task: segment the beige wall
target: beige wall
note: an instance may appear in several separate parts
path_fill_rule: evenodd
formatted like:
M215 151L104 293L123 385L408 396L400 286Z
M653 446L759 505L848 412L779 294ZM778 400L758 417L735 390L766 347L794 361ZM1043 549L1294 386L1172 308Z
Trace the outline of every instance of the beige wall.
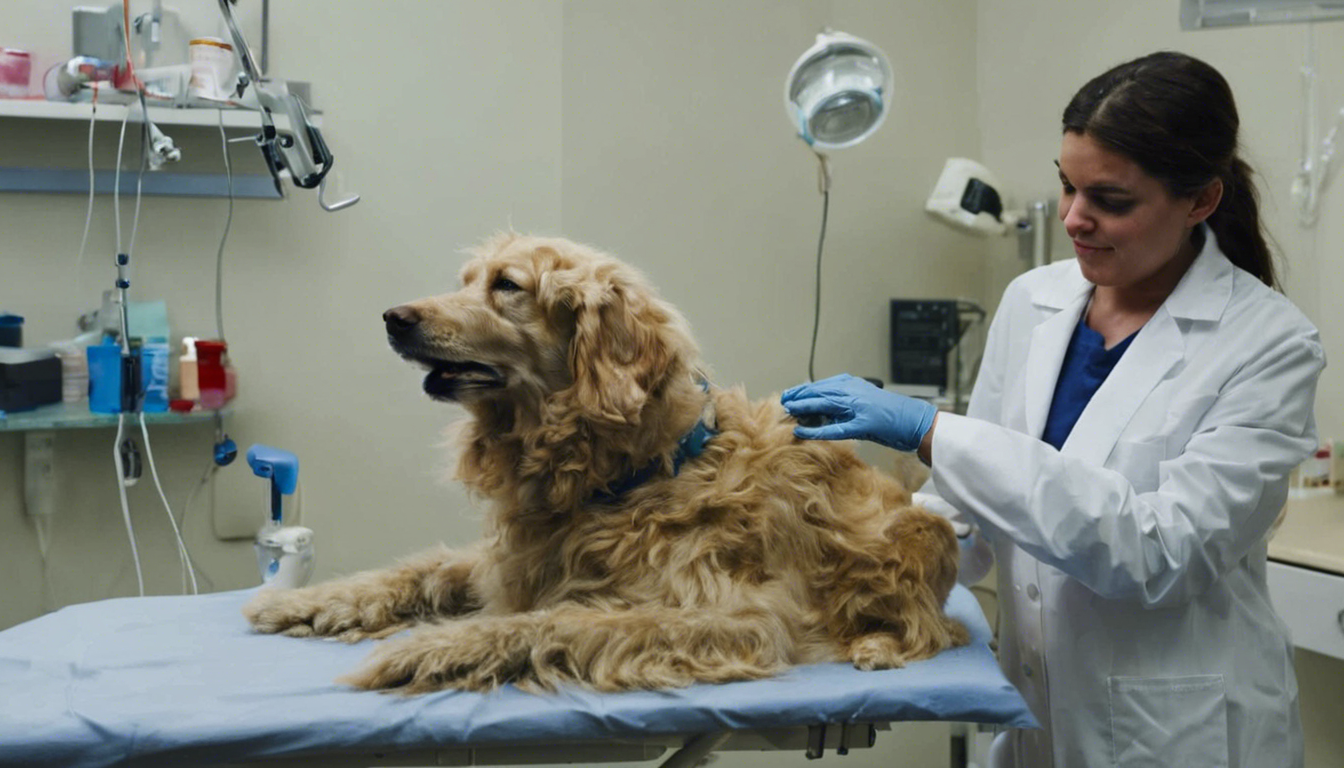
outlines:
M239 201L225 257L225 329L242 382L228 430L242 447L261 441L294 450L301 458L306 524L317 530L318 579L373 566L440 540L465 545L479 532L479 519L458 489L441 483L440 429L458 413L419 394L420 374L387 351L379 314L400 301L451 288L461 261L456 250L499 228L564 234L602 246L641 266L690 318L721 383L743 382L763 396L806 376L814 250L820 214L813 157L792 135L782 104L782 80L794 59L827 24L867 35L891 52L901 76L896 115L871 142L836 155L818 372L885 373L886 300L892 296L978 295L978 244L925 220L918 209L945 155L977 151L973 57L965 53L974 24L974 3L894 3L411 2L360 4L289 0L272 4L272 73L312 82L344 187L365 198L350 211L326 215L307 192L282 202ZM58 432L59 490L48 566L41 566L33 527L22 511L19 435L0 435L0 628L62 604L135 593L135 580L112 477L110 431ZM85 203L81 195L0 196L0 307L26 315L30 343L61 338L113 277L111 200L100 196L78 297L73 278ZM213 257L226 212L223 200L144 199L133 297L167 299L175 334L213 335ZM213 589L248 587L258 581L249 541L216 541L209 504L198 499L185 524L187 541ZM148 478L129 493L150 593L176 592L180 578L169 527ZM65 157L77 168L83 161L84 126L24 123L0 118L0 164L21 165ZM212 434L207 426L153 428L156 459L177 512L208 461ZM57 61L69 39L50 30L66 18L45 0L21 0L0 5L0 44L15 44L28 23L46 61ZM262 485L240 462L217 477L215 513L223 525L253 530L263 519ZM945 727L912 725L880 751L848 759L853 766L890 764L895 749L927 753L929 766L945 763ZM192 160L219 167L218 135L207 129L170 131ZM109 165L115 150L115 125L99 124L96 154ZM939 61L935 78L912 76L929 60ZM240 163L255 151L235 144ZM687 51L704 60L680 65Z
M242 447L262 441L293 450L301 457L306 523L318 531L319 578L375 565L440 538L465 543L477 529L459 492L436 485L443 461L434 447L451 412L418 395L418 374L387 351L380 316L386 307L452 285L459 262L454 250L501 226L551 231L560 229L561 16L558 2L464 3L382 3L373 14L360 5L289 2L273 7L272 73L313 82L341 178L365 200L342 214L323 213L312 194L298 191L287 201L239 201L225 256L225 329L240 376L240 397L226 427ZM109 462L112 432L90 430L57 433L58 495L45 598L33 527L23 515L18 477L21 437L0 433L0 575L7 587L0 599L0 626L16 623L52 605L134 593L135 582ZM0 304L29 318L27 337L32 344L70 335L73 321L113 279L111 200L99 197L79 296L73 295L75 264L84 213L83 196L9 195L0 200L0 257L4 265ZM146 197L136 249L133 298L165 298L175 334L214 335L213 284L215 251L225 218L225 201ZM169 527L149 481L129 490L150 592L177 591L180 578ZM250 543L216 542L207 505L197 504L185 525L188 542L216 589L257 583ZM152 430L166 490L178 509L208 460L212 435L209 427L183 426ZM221 474L216 514L254 526L262 520L261 488L241 460ZM21 143L42 143L59 130L77 164L83 156L83 128L2 121L7 165L32 161ZM174 132L188 156L210 158L222 170L217 133L186 129ZM50 4L33 0L0 7L7 35ZM116 125L101 124L98 157L111 165ZM235 144L235 157L255 163L255 149Z
M783 77L820 28L828 25L870 38L887 50L898 76L892 116L870 140L832 155L834 177L822 279L822 314L815 368L819 377L843 371L881 377L889 376L887 302L891 297L980 296L982 243L942 227L922 214L923 203L948 155L977 152L979 138L973 97L974 57L965 54L975 22L972 2L819 2L639 3L605 0L565 4L562 218L570 236L598 243L645 268L667 297L686 312L720 383L744 382L759 395L789 386L807 377L817 236L821 215L815 158L792 133L782 104Z
M294 450L303 460L306 523L317 530L320 578L381 564L433 541L468 542L479 528L466 499L440 476L439 431L455 412L418 395L419 375L387 352L378 314L387 306L451 286L460 260L454 251L499 228L564 234L605 247L641 267L688 316L720 383L742 382L762 396L806 376L815 242L820 216L814 159L791 134L782 108L782 77L819 28L826 25L868 37L886 48L899 75L894 114L874 138L835 156L817 371L885 375L886 299L896 296L963 296L992 304L1017 267L1015 243L968 238L929 221L919 210L947 155L979 156L999 175L1013 203L1053 194L1058 112L1082 80L1117 60L1163 46L1203 55L1228 74L1241 100L1249 158L1264 175L1271 226L1286 256L1288 293L1324 328L1328 354L1343 360L1331 329L1344 327L1344 309L1325 292L1340 282L1341 196L1333 191L1316 230L1296 229L1284 193L1298 150L1298 66L1308 27L1181 33L1174 0L1061 0L624 2L617 0L339 3L288 0L273 4L272 72L312 82L344 185L365 200L345 213L325 215L307 192L282 202L239 202L225 263L225 323L243 391L227 427L242 446L264 441ZM111 474L111 432L87 429L58 435L59 495L48 567L43 568L21 503L19 435L0 435L0 628L70 602L133 594L135 583ZM0 308L28 315L31 342L60 338L112 276L110 199L100 197L79 296L72 291L85 202L79 195L0 195ZM212 265L226 206L220 200L145 199L134 294L168 299L176 333L213 334ZM1305 653L1300 661L1312 766L1340 765L1341 664ZM188 542L215 589L239 588L257 581L249 543L216 541L209 504L197 503L185 525ZM147 480L130 492L151 592L176 592L180 581L167 523ZM156 456L176 511L208 459L212 433L205 426L154 429ZM913 725L845 764L946 764L943 727ZM82 153L82 127L35 127L0 118L0 163L15 164L58 141ZM219 477L214 512L221 522L261 522L261 483L237 464ZM1341 24L1317 28L1326 112L1344 100ZM1344 377L1333 367L1322 381L1321 433L1344 436ZM4 45L49 10L47 0L11 0L0 8ZM178 137L188 154L218 159L217 136L200 129ZM112 127L102 124L98 156L110 159Z

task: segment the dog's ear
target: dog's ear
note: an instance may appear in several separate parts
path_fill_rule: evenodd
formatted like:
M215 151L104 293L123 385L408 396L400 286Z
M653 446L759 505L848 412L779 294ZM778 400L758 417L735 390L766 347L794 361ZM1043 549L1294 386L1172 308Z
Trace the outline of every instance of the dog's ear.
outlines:
M559 394L591 419L614 424L636 424L651 391L668 375L675 357L670 315L635 277L623 274L621 269L604 267L596 270L561 270L549 273L544 290L550 293L553 311L572 313L573 333L567 357L573 381L571 389Z

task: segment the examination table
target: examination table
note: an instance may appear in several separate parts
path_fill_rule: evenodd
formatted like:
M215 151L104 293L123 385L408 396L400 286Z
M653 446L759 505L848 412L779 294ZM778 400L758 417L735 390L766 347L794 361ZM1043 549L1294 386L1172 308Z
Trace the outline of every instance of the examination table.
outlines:
M508 687L486 695L451 691L413 697L357 691L332 682L357 667L374 645L254 634L239 610L254 590L201 595L113 599L69 607L0 632L0 766L223 765L244 763L287 765L454 765L651 760L672 749L662 766L689 766L711 751L726 749L806 749L810 755L870 746L876 731L896 721L938 720L1020 727L1037 726L1022 698L1001 674L989 647L990 629L970 591L958 586L948 601L948 612L968 625L973 642L899 670L864 672L842 663L802 666L772 679L662 691L601 694L575 688L539 696Z

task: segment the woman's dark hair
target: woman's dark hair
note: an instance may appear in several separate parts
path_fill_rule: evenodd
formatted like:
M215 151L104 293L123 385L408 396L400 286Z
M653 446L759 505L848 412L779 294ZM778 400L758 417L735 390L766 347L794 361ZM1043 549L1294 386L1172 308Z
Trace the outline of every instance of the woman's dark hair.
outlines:
M1207 221L1228 260L1277 289L1275 268L1259 215L1259 200L1250 168L1238 155L1239 119L1230 85L1216 69L1201 60L1177 52L1158 52L1118 65L1087 83L1075 95L1063 112L1063 131L1084 134L1110 150L1127 157L1160 182L1176 197L1191 198L1215 179L1222 179L1223 195L1220 204Z

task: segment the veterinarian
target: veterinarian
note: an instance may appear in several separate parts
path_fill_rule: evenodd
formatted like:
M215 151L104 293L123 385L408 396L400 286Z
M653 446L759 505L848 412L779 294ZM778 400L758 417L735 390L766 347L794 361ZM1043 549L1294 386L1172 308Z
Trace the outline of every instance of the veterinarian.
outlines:
M826 416L830 424L795 430L802 439L866 439L919 454L932 473L918 500L989 541L998 564L1001 664L1045 728L1003 733L994 745L994 766L1070 768L1082 766L1302 766L1303 750L1292 649L1266 589L1266 538L1286 499L1289 472L1317 448L1313 403L1324 358L1315 327L1279 292L1248 167L1237 154L1238 116L1229 86L1215 68L1183 54L1157 53L1115 67L1084 85L1063 112L1060 214L1078 257L1018 276L1003 295L966 417L842 376L793 388L781 397L790 414ZM964 559L963 582L976 581L988 570Z

